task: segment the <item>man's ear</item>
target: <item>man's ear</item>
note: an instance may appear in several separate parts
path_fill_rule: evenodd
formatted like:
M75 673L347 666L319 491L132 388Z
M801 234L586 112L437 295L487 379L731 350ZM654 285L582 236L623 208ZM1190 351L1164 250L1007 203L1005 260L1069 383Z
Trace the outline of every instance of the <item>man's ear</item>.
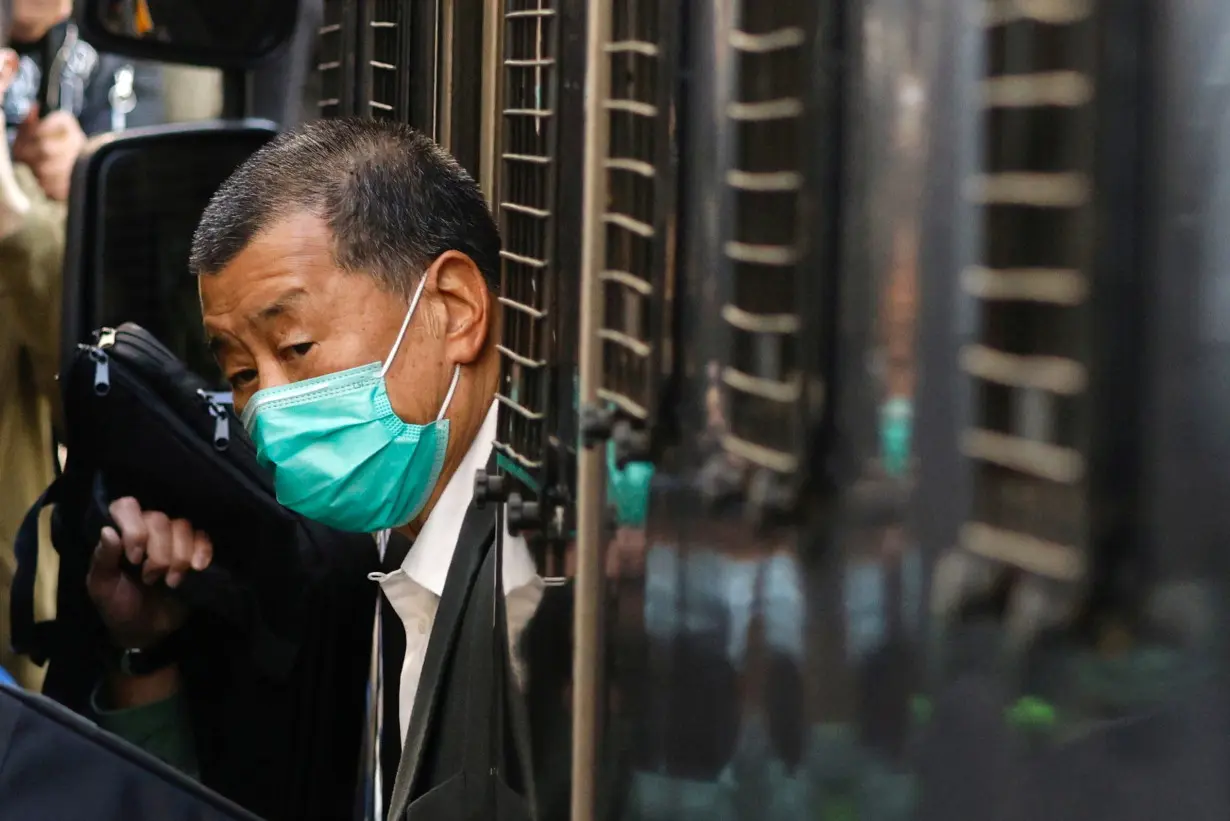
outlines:
M485 277L471 258L462 252L450 250L439 256L425 275L434 277L438 294L446 312L443 334L445 342L446 356L456 364L469 365L476 361L482 354L494 329L493 308Z
M16 77L19 65L19 57L13 49L7 48L0 48L0 95L6 93Z

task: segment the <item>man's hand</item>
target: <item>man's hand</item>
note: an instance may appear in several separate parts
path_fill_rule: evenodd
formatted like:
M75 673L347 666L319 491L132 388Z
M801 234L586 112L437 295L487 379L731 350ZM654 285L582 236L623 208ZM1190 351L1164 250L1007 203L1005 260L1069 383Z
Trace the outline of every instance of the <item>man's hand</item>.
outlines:
M30 166L48 198L60 201L67 201L74 164L86 141L86 137L77 120L70 112L56 111L42 119L36 105L19 127L13 147L13 160Z
M187 614L184 605L166 590L178 586L189 572L205 570L212 560L212 545L207 535L194 529L185 519L170 520L164 513L142 510L135 498L127 497L113 501L108 510L118 529L103 527L87 579L87 588L115 643L122 649L149 649L182 626ZM140 583L121 571L121 558L126 555L131 563L142 568Z

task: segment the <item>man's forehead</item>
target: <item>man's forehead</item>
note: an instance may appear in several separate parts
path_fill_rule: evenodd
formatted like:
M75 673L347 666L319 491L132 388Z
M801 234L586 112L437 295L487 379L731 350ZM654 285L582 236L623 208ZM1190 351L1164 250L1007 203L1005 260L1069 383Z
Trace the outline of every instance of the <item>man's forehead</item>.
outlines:
M339 274L334 259L327 225L320 218L310 214L300 213L278 220L256 235L217 272L201 275L199 282L199 292L205 315L230 314L238 311L255 314L276 302L285 300L291 292L320 290L332 276Z
M217 275L227 279L229 274L236 274L240 280L262 272L301 269L305 267L334 269L332 235L327 222L322 218L307 211L298 211L289 215L277 218L265 226L248 240L246 244L223 265Z
M203 317L207 325L225 320L228 324L237 320L252 322L271 319L289 312L313 293L320 290L319 285L313 278L294 271L267 269L251 272L247 277L228 276L224 273L201 276L199 286Z

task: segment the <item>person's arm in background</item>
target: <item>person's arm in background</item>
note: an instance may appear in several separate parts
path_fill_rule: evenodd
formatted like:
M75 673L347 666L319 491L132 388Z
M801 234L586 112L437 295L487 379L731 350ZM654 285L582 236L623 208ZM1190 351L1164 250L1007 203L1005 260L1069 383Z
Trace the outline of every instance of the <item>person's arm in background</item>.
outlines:
M32 172L44 194L54 201L67 202L74 164L87 140L76 118L68 111L53 111L45 117L35 105L19 127L12 148L13 161L21 168L22 164Z
M38 690L43 682L43 670L27 658L11 652L8 590L17 566L12 539L25 510L54 477L48 414L55 414L58 406L55 382L61 268L64 246L64 206L46 199L31 171L23 166L14 167L6 141L0 145L0 347L6 357L18 356L28 366L5 371L12 376L0 389L0 412L6 424L0 447L6 451L0 475L0 591L0 661L24 688ZM45 571L36 575L33 601L37 618L53 616L56 594L55 556L45 526L40 528L39 567Z
M65 205L47 198L31 170L23 165L13 165L6 144L0 150L0 298L0 320L16 331L17 338L30 356L40 391L57 406L58 391L55 386L55 375L58 369L59 329L62 266L65 241Z

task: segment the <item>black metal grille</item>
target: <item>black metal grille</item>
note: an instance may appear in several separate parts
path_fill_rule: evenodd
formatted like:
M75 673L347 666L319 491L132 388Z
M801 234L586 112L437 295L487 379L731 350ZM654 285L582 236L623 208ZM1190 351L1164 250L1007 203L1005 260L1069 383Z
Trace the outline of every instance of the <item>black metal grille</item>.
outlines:
M402 61L409 27L404 22L406 4L397 0L376 0L364 5L369 11L362 23L370 49L366 54L365 76L368 93L365 101L368 109L367 114L373 118L408 122L407 68Z
M557 103L558 71L558 19L556 9L546 0L507 0L505 11L502 150L498 213L503 243L499 301L503 304L502 376L498 400L501 404L496 446L513 475L537 491L546 462L547 412L551 399L548 372L552 343L548 318L556 274L554 268Z
M814 231L822 214L801 212L809 134L806 116L810 74L807 57L812 36L807 4L765 0L747 1L728 40L733 68L725 115L733 146L725 175L726 221L722 234L722 264L728 268L730 289L720 315L730 336L728 355L719 375L729 411L728 428L721 439L724 451L778 488L797 488L806 436L805 384L809 357L802 340L814 338L812 316L818 309L804 280L821 276L822 272L802 263L809 259L808 232ZM808 317L800 313L801 305L808 305Z
M1092 258L1093 212L1094 70L1098 46L1089 2L1058 2L1054 19L1037 20L1009 5L986 20L986 75L982 87L984 127L983 171L966 185L966 196L982 208L984 241L981 263L963 272L963 288L981 305L978 339L962 350L960 366L973 382L975 401L973 428L964 433L961 449L974 466L974 504L972 518L961 531L965 549L1059 581L1081 580L1087 562L1088 497L1086 470L1089 425L1088 298Z
M346 0L323 0L322 24L319 30L317 67L320 77L320 99L318 103L319 116L323 118L339 117L351 113L349 87L353 81L351 69L354 43L352 19L353 3Z
M603 365L599 398L614 407L620 415L640 427L651 428L657 417L661 382L670 375L671 305L674 291L675 187L674 138L676 3L657 0L617 0L612 5L611 40L603 47L610 61L610 88L601 103L609 119L608 155L604 163L607 186L606 209L602 217L605 240L605 262L599 277L602 284L603 317L600 335Z

